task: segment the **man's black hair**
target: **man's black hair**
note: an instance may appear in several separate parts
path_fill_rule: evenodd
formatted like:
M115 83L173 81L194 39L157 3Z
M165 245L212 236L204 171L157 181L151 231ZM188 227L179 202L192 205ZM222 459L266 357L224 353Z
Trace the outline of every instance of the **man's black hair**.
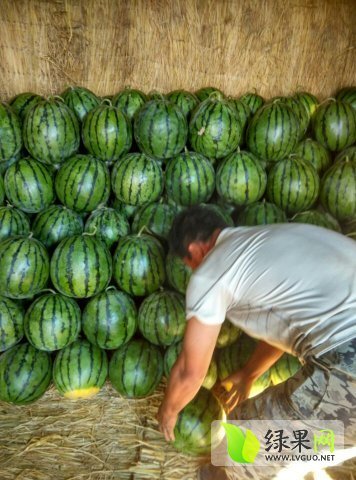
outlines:
M188 208L178 214L173 223L168 238L170 250L172 253L182 258L186 257L190 258L188 247L191 242L198 241L208 241L216 229L222 229L227 227L228 225L220 215L211 208L204 206L194 206L189 208Z

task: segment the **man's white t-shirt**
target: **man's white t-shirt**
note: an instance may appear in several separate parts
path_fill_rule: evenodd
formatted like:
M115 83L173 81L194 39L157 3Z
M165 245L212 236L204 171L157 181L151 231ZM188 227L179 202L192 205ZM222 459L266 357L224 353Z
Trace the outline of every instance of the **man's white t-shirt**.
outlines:
M275 224L263 226L228 228L221 231L215 245L192 275L187 289L186 300L187 319L195 317L204 324L221 324L226 317L249 335L295 355L302 359L310 355L319 356L356 336L356 241L337 233L317 226L299 224Z

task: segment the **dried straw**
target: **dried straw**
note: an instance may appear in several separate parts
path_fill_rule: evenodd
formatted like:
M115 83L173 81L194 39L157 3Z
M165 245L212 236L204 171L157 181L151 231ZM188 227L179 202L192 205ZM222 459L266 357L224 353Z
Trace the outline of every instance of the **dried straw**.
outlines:
M15 406L0 402L0 473L1 480L98 480L120 479L125 480L155 479L176 480L192 480L196 478L196 471L202 459L191 458L178 453L172 446L166 443L157 429L156 413L163 395L163 384L149 399L131 400L121 398L108 383L98 395L90 399L73 401L67 400L60 396L53 387L38 401L28 406Z

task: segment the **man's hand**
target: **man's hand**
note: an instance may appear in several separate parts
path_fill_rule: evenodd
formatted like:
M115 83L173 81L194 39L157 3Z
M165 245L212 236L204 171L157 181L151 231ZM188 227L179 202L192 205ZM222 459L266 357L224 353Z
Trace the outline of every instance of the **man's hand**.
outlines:
M174 441L175 439L174 432L174 428L176 424L178 416L173 414L169 413L165 407L164 403L162 403L158 411L157 420L158 418L160 432L163 433L166 441Z
M227 377L218 385L215 391L226 412L229 413L238 405L248 398L251 390L252 385L255 379L248 376L243 369L242 369Z

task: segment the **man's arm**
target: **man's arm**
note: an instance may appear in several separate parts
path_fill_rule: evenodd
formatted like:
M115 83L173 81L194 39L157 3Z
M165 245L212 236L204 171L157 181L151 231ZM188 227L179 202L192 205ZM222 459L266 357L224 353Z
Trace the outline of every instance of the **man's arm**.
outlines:
M195 396L203 382L209 367L221 325L208 325L202 324L195 316L188 321L183 342L182 350L178 358L171 371L164 399L159 410L158 417L160 425L160 431L164 434L167 441L174 440L174 428L178 414Z
M270 368L285 352L273 346L262 341L259 341L253 353L243 368L232 374L222 381L221 385L225 388L226 392L222 394L218 394L221 400L224 404L225 409L229 412L239 404L248 398L253 382Z

